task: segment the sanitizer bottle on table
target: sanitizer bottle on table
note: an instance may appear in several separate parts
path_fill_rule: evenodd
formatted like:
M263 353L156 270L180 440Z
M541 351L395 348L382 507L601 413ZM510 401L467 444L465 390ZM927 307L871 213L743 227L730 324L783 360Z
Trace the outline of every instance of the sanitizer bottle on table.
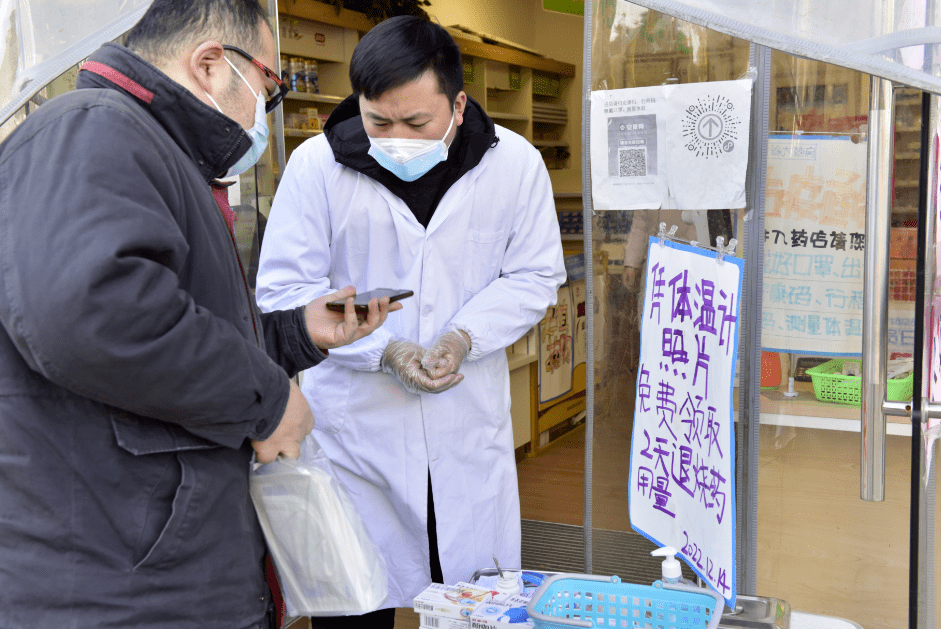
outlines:
M497 591L502 598L506 598L520 594L519 574L511 571L503 571L500 567L496 557L493 557L499 575L496 587Z
M674 547L663 547L651 552L651 556L661 556L665 558L662 564L662 583L682 584L696 587L694 582L682 577L681 564L675 557L676 551Z

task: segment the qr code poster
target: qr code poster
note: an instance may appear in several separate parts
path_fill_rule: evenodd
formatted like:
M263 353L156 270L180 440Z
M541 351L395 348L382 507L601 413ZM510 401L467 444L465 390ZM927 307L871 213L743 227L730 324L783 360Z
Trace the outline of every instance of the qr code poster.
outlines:
M608 176L621 178L644 177L657 174L657 138L656 115L643 115L641 116L613 116L609 119L607 143L608 147Z
M744 207L752 80L740 80L598 91L592 92L590 152L592 164L593 205L595 209L657 209L663 207L683 209L723 209Z

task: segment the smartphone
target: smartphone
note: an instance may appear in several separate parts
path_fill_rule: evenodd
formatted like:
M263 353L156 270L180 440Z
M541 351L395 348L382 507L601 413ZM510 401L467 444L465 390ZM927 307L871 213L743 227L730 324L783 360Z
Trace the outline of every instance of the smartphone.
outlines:
M371 299L376 298L389 297L390 304L413 295L413 291L409 290L402 290L381 288L370 291L364 293L360 293L354 296L354 308L357 314L368 315L368 304ZM328 309L339 312L344 312L345 308L345 301L332 301L325 304Z

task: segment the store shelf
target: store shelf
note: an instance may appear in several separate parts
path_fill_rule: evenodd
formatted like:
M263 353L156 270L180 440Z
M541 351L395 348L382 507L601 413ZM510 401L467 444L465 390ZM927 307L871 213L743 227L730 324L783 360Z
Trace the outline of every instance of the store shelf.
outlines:
M486 113L489 117L495 120L527 121L530 120L528 116L520 114L515 114L507 112L489 111Z
M916 152L895 152L895 159L900 160L916 160L920 158L920 153Z
M771 396L781 398L780 393L786 390L786 386L774 391L761 391L760 421L763 424L832 430L859 432L861 424L860 415L860 407L822 402L815 398L812 383L798 383L794 385L798 394L797 398L771 399ZM892 435L911 436L911 421L903 417L887 416L887 433Z
M323 133L323 131L319 130L288 129L284 129L284 135L287 137L292 137L309 138L314 137Z
M478 57L512 65L518 65L538 70L556 73L568 77L575 77L575 65L539 56L518 50L470 40L454 35L454 40L457 44L463 56Z
M297 92L291 91L285 97L286 99L313 102L321 102L325 103L338 104L343 101L346 97L317 93Z
M508 355L508 370L513 371L519 368L530 364L537 361L538 357L536 353L532 353L530 354Z
M368 31L375 25L369 17L362 13L346 9L336 10L334 6L323 2L285 2L279 4L279 12L290 16L356 30L364 32Z
M919 182L916 178L916 180L896 180L893 186L897 189L902 188L916 188L919 186Z
M548 140L532 140L532 145L538 148L549 147L568 147L569 143L566 141Z

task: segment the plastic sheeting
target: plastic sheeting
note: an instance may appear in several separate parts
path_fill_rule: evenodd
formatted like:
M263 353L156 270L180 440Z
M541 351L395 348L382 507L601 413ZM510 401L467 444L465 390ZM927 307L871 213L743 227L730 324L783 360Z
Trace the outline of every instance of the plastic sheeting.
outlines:
M0 0L0 125L5 121L48 83L90 54L102 44L117 38L133 26L151 4L153 0Z
M849 68L941 94L941 71L938 64L938 46L941 42L941 20L934 0L637 0L636 4L724 33L789 53ZM624 10L625 0L607 0L614 8L615 20L629 17L632 13Z

